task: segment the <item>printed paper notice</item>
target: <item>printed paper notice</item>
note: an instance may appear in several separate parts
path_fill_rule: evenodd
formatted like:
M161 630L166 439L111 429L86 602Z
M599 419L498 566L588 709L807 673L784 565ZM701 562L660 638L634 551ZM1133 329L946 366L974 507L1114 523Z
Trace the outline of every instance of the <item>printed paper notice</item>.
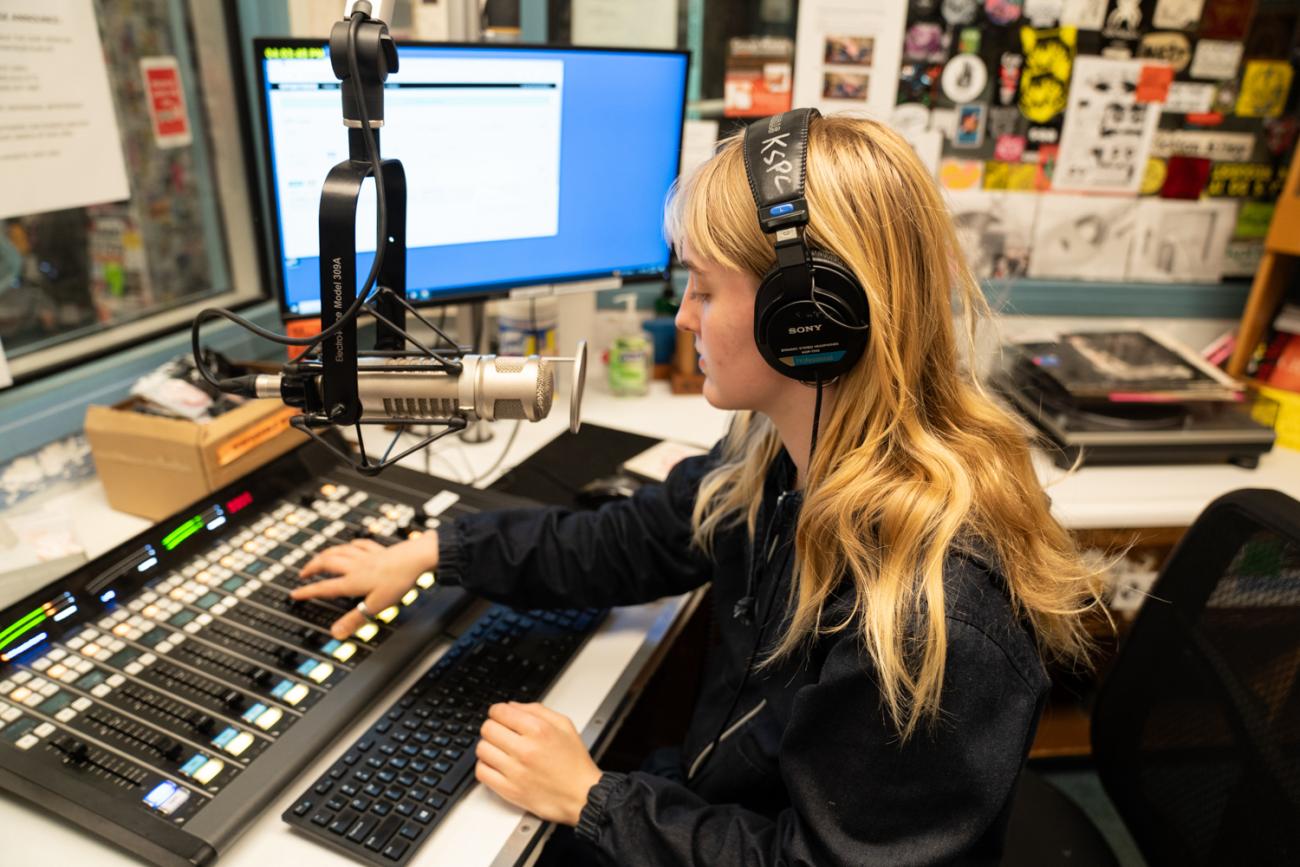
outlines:
M0 218L129 199L129 187L92 0L69 0L55 5L42 0L5 0L0 14L0 138Z
M1058 160L1053 178L1054 189L1134 194L1138 192L1160 115L1159 104L1138 102L1136 91L1145 64L1141 61L1119 60L1090 56L1076 58Z
M795 55L794 108L815 107L824 113L847 111L867 115L881 121L889 121L895 106L907 5L903 0L883 0L869 4L854 0L804 0L800 2Z

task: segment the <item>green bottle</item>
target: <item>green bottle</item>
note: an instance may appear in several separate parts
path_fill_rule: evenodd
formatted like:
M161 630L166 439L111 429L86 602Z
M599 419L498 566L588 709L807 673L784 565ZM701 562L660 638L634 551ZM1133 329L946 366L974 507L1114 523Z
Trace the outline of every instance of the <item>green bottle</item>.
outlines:
M608 382L612 394L623 396L635 396L644 395L648 392L651 375L652 355L652 345L642 328L635 309L636 297L635 293L624 293L614 297L615 302L624 303L626 311L622 328L610 347L608 367Z

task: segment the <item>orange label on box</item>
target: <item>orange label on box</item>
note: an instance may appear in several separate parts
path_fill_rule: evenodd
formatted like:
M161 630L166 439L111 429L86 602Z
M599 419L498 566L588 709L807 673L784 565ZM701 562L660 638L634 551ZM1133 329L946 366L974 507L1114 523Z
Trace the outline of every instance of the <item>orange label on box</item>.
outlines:
M287 336L295 338L309 337L320 333L322 329L320 318L289 320L285 323ZM305 346L288 346L288 356L290 361L296 360L304 352Z
M241 432L234 437L218 446L216 452L218 466L224 467L261 445L271 440L290 427L290 419L298 413L298 409L286 407Z

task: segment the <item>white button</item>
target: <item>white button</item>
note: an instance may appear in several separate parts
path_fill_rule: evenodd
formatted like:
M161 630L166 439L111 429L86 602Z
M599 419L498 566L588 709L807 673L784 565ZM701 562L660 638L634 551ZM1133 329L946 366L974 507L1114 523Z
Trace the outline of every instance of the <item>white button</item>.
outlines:
M59 676L60 681L67 683L71 683L81 678L82 672L75 669L69 668Z
M105 683L101 683L92 688L91 693L95 696L101 698L111 693L111 688Z
M164 641L160 642L156 645L156 649L161 653L166 654L172 649L174 641Z
M114 674L108 678L106 682L110 686L115 688L120 686L125 682L126 678L121 674Z
M53 661L58 661L63 659L67 655L67 651L61 648L54 648L47 653L48 658Z
M29 707L34 707L42 703L47 698L38 692L32 692L23 702L23 704Z
M196 621L193 621L185 625L184 631L191 634L195 633L202 628L202 624Z
M74 701L71 706L74 709L78 711L83 711L92 705L92 701L90 699L83 696Z
M34 729L33 732L39 739L47 736L55 731L56 727L51 723L46 722L41 724Z
M45 683L40 689L40 693L47 698L57 693L59 689L58 685L51 683Z
M75 718L77 711L70 707L65 707L54 716L61 722L68 722Z
M154 653L144 653L137 661L142 666L148 666L155 662L157 658Z
M0 695L6 695L14 690L17 684L12 680L0 681Z
M34 735L28 734L19 739L15 745L19 750L27 750L39 743L39 738L35 737Z
M45 671L53 662L47 658L43 657L30 663L32 668L38 671Z
M22 712L19 708L10 706L0 713L0 719L3 719L6 723L11 722L22 716Z
M111 629L115 622L109 615L97 621L99 626L104 629Z
M247 748L253 744L254 740L253 736L247 732L242 732L227 743L224 749L232 755L238 756L247 750Z
M78 659L75 663L75 667L77 671L83 674L91 670L93 667L92 663L88 660L82 659Z
M239 598L245 598L253 592L253 589L247 585L243 585L235 591L235 595Z
M18 684L22 684L31 679L32 677L31 673L26 671L18 671L13 674L11 678L12 682Z
M101 648L99 652L95 655L95 659L101 661L105 661L113 656L113 651L107 648Z
M201 625L206 625L212 622L212 615L207 613L199 614L196 619Z
M219 603L213 606L210 610L213 615L219 616L224 614L227 610L227 606Z
M85 644L85 640L79 637L73 637L66 642L67 646L73 650L78 650Z

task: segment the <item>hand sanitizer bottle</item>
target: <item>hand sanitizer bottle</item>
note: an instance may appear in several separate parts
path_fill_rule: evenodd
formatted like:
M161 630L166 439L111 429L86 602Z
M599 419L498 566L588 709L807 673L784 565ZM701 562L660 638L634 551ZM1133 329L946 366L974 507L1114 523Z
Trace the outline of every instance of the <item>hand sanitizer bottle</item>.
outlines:
M619 334L614 340L609 350L608 381L611 392L616 395L625 396L644 395L648 392L652 360L652 349L650 341L643 330L635 309L636 297L635 293L624 293L614 297L614 301L625 304L625 315Z

